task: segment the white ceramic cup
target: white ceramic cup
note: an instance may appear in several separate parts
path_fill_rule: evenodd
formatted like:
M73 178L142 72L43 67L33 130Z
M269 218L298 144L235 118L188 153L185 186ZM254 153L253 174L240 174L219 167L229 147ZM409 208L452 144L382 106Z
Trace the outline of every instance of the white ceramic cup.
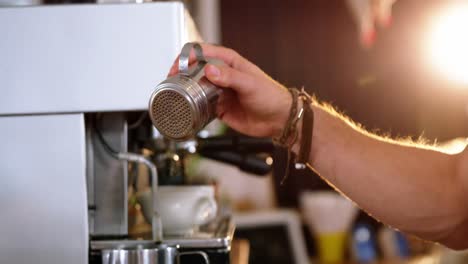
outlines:
M204 186L160 186L157 191L156 198L156 204L159 209L159 214L161 218L164 234L171 235L187 235L191 234L195 231L202 225L207 223L215 218L217 211L217 205L214 196L214 190L213 186L206 185ZM149 190L137 194L137 199L142 207L144 215L147 221L151 223L151 217L153 210L151 200L151 191Z

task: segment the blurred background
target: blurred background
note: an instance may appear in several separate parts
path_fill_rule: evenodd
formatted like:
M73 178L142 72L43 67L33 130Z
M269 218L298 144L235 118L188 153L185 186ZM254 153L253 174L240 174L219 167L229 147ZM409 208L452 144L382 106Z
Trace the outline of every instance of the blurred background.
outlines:
M213 30L220 33L213 38L200 27L202 36L208 41L222 44L237 51L287 87L302 87L322 100L330 103L352 119L371 131L387 136L417 140L422 137L431 143L442 142L467 135L468 129L468 62L465 32L468 15L466 1L434 0L428 1L412 0L398 1L392 6L390 19L386 25L375 25L375 36L368 44L362 41L358 14L349 6L351 1L337 0L326 0L256 1L241 0L237 1L214 1L220 13L216 17L220 22L220 27ZM258 179L246 177L244 183L241 176L226 176L227 186L239 186L237 195L231 190L241 209L252 207L257 209L272 206L300 208L299 194L304 191L332 189L312 172L302 172L292 171L284 184L280 185L284 172L284 156L275 159L272 183L273 187L272 203L265 202L264 196L259 195ZM366 223L372 232L376 232L382 226L364 213L360 213L355 223ZM316 254L314 242L304 229L310 255ZM197 1L188 1L189 6L196 5ZM355 1L357 5L364 5L366 1Z

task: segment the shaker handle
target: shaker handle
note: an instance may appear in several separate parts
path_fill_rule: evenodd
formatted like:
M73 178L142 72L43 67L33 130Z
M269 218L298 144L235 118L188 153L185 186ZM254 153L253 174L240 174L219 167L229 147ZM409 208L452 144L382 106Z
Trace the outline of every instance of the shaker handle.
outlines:
M206 62L201 45L199 43L193 42L187 42L183 47L180 54L179 59L179 73L185 75L189 75L189 63L190 53L192 49L194 49L196 57L197 62Z
M208 254L202 251L188 251L186 252L177 253L177 264L180 264L180 257L184 255L200 255L204 260L206 264L208 264L210 263L209 259Z

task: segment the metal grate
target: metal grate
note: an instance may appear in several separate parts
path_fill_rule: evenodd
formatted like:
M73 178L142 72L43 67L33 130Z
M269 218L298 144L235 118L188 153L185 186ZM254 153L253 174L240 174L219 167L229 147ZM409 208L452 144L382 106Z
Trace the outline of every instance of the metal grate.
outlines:
M189 103L185 97L178 93L173 91L163 91L156 95L152 103L152 112L154 120L153 119L154 124L161 134L168 137L176 139L185 137L191 133L193 128L193 112Z

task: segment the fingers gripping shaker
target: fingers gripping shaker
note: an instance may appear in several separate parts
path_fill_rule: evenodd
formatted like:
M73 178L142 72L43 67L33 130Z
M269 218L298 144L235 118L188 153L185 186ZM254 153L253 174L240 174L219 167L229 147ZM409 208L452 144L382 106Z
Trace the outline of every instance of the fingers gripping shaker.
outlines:
M188 139L194 136L216 116L216 106L218 98L222 90L213 84L205 77L204 70L207 63L222 64L219 60L205 59L201 46L197 43L186 43L182 49L179 59L179 72L178 74L168 78L159 84L151 96L149 104L149 113L151 121L161 134L170 139L179 141ZM189 57L192 49L194 49L197 62L194 66L189 66Z

